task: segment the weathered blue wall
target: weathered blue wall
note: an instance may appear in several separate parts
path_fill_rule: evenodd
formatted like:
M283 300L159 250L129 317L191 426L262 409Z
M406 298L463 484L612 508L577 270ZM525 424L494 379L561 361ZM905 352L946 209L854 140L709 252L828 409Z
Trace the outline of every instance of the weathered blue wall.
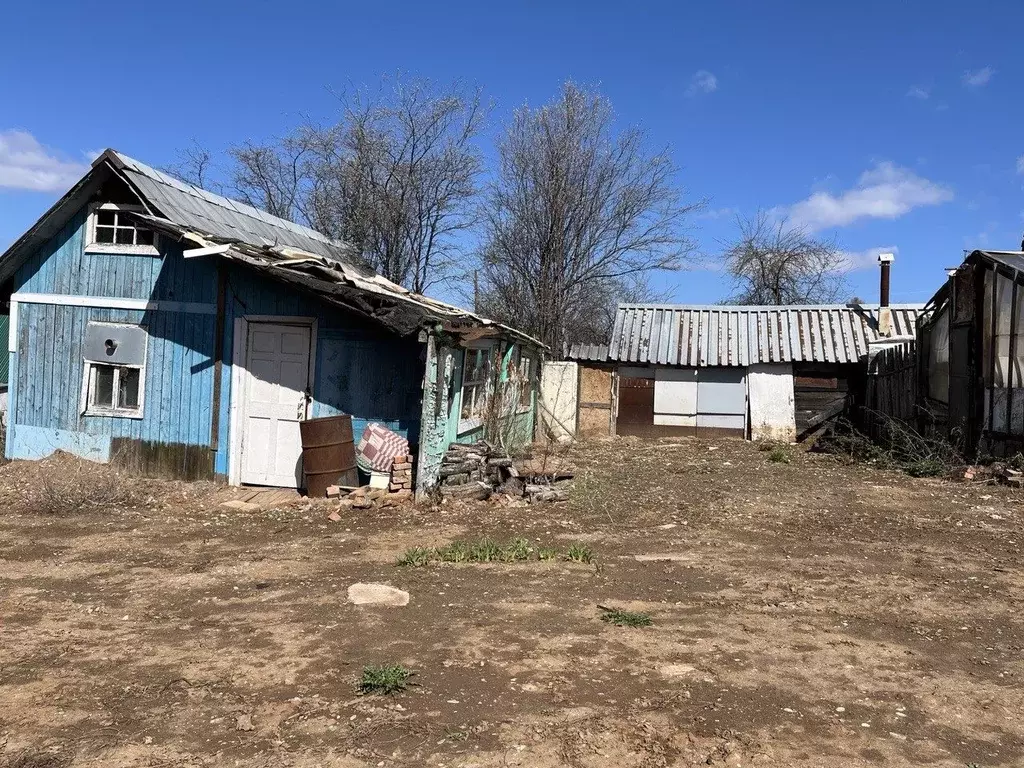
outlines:
M222 392L230 393L234 323L237 316L260 315L314 317L318 320L317 357L315 365L312 412L314 417L348 413L353 415L353 430L357 441L367 422L379 421L405 436L414 444L419 438L420 402L423 361L422 345L414 338L399 337L346 312L307 296L242 266L231 265L228 271ZM221 403L221 432L216 468L218 473L227 474L228 434L230 399L224 396Z
M10 414L6 454L12 458L40 458L59 448L101 461L110 459L112 439L125 438L155 445L209 447L213 417L213 389L218 263L215 257L183 259L180 244L161 238L161 256L84 252L85 212L79 214L17 271L14 292L142 299L185 303L201 311L125 310L19 302L16 353L12 355ZM351 314L304 295L241 265L228 265L218 439L211 465L217 474L227 475L234 320L242 315L277 315L315 317L318 321L313 399L313 416L353 413L356 436L370 419L385 423L416 441L419 434L422 346L414 339L398 337ZM143 419L80 415L85 327L90 320L145 324L149 334Z

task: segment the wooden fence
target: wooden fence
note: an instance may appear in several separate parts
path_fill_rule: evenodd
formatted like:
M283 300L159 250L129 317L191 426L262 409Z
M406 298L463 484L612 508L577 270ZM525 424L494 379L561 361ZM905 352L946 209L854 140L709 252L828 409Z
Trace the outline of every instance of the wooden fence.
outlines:
M894 419L913 425L915 418L915 408L917 392L917 372L915 342L907 342L902 344L886 348L876 353L869 363L861 428L874 438L880 438L886 419Z

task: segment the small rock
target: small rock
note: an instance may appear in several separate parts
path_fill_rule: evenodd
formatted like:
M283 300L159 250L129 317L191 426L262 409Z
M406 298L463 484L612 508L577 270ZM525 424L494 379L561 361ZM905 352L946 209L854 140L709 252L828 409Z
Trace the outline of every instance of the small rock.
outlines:
M658 553L656 554L640 554L634 555L634 559L639 562L685 562L693 559L691 555L679 553Z
M341 515L336 511L332 511L327 517L328 520L332 522L340 522L342 519Z
M357 583L350 586L347 593L349 602L358 605L377 605L404 606L408 604L410 599L409 593L388 585L372 583Z
M235 499L233 500L226 501L219 505L220 508L234 511L247 512L256 512L261 510L260 505Z
M684 664L671 664L661 667L660 670L661 674L667 677L681 677L689 675L696 671L695 666Z
M252 722L252 718L250 714L242 714L237 717L236 724L236 730L241 731L251 731L255 729L255 727Z

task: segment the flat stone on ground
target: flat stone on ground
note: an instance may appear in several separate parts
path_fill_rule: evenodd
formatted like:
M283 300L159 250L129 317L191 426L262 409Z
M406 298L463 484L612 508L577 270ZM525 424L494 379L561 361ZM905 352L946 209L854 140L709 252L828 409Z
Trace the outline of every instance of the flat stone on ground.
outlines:
M355 583L348 588L348 602L358 605L375 605L404 606L409 603L410 597L409 593L388 585L373 583Z
M676 553L659 553L655 554L637 554L633 556L635 560L641 562L685 562L690 561L694 558L690 554Z
M245 512L256 512L262 509L261 505L236 499L226 501L220 504L220 508L234 511Z
M661 674L667 677L682 677L689 676L697 670L693 665L681 664L671 664L661 667L660 670Z

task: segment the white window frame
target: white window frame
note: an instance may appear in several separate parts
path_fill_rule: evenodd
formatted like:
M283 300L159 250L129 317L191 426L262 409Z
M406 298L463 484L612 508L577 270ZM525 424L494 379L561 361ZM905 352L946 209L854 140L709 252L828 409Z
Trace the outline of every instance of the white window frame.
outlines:
M140 328L146 333L147 343L144 349L141 365L118 364L107 361L84 359L82 384L80 398L80 413L84 416L96 416L138 419L144 418L146 373L148 357L148 332L145 326L128 323L95 323L115 327L126 328L124 327ZM95 404L96 376L96 366L110 367L115 369L112 400L116 402L119 390L120 376L120 369L130 369L139 371L138 407L134 408L109 407Z
M96 243L97 212L102 211L129 212L145 212L144 208L138 205L111 203L95 203L90 205L86 231L86 244L84 249L86 253L114 253L138 255L159 255L159 233L153 232L154 241L152 245L132 245L112 243Z
M537 360L532 354L520 348L517 355L517 371L522 388L519 394L519 399L516 408L519 413L524 413L530 411L532 404L533 378L537 364ZM527 402L523 402L525 397Z
M469 363L470 355L482 351L487 354L490 362L485 378L481 380L472 380L467 383L476 388L482 388L483 396L483 409L486 410L488 401L492 394L492 381L494 373L494 342L469 345L464 348L462 385L460 391L458 434L463 434L483 426L484 420L482 415L477 416L471 415L467 418L462 418L462 412L465 400L467 381L467 374L470 370Z

